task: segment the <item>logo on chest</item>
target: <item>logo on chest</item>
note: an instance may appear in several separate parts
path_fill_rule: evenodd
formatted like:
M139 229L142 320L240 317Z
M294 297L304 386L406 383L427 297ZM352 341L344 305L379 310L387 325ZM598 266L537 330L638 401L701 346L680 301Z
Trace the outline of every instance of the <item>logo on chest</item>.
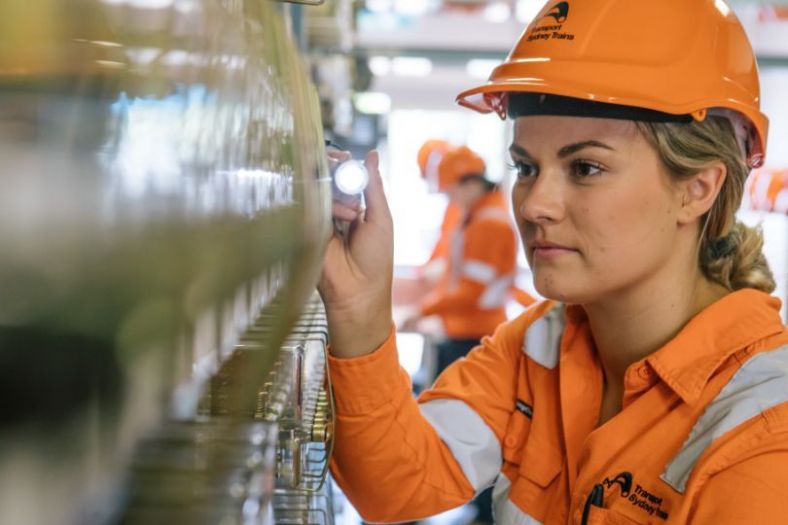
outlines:
M663 498L650 491L646 488L635 482L631 472L624 471L611 478L609 477L605 478L602 483L606 491L616 486L619 486L619 496L626 499L630 504L651 516L655 516L663 520L668 519L668 513L661 508L663 504Z

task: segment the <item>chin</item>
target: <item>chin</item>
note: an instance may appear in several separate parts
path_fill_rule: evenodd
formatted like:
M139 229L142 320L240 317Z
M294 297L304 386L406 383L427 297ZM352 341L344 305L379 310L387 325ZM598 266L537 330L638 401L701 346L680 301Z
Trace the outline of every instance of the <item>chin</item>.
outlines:
M581 304L588 301L589 295L589 290L585 289L577 283L565 278L561 278L553 274L545 275L534 275L534 287L539 294L547 299L567 304Z

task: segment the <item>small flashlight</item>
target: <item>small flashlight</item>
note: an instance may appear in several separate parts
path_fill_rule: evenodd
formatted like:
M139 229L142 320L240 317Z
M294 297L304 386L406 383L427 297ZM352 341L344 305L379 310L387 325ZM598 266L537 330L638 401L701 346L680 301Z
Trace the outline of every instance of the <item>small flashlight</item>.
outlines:
M335 183L338 189L343 193L347 195L357 195L362 193L367 187L369 180L369 175L363 163L357 160L350 159L340 164L336 169L334 176Z

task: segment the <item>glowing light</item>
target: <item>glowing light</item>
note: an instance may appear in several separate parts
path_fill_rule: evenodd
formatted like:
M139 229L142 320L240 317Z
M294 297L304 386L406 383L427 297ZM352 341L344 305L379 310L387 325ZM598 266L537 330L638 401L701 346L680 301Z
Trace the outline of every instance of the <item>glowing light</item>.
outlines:
M335 173L335 182L338 189L348 195L354 195L359 194L365 190L369 180L369 176L367 171L363 164L359 161L351 159L339 165Z

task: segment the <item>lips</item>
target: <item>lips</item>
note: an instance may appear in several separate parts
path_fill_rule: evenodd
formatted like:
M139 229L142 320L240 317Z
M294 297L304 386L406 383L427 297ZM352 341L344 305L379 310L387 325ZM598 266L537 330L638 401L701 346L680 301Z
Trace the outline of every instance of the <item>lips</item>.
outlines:
M544 263L560 260L573 253L579 253L579 250L554 242L542 240L526 242L531 255L534 261L540 261Z
M528 247L533 250L555 250L574 251L578 251L573 248L555 243L547 241L532 241L527 243Z

